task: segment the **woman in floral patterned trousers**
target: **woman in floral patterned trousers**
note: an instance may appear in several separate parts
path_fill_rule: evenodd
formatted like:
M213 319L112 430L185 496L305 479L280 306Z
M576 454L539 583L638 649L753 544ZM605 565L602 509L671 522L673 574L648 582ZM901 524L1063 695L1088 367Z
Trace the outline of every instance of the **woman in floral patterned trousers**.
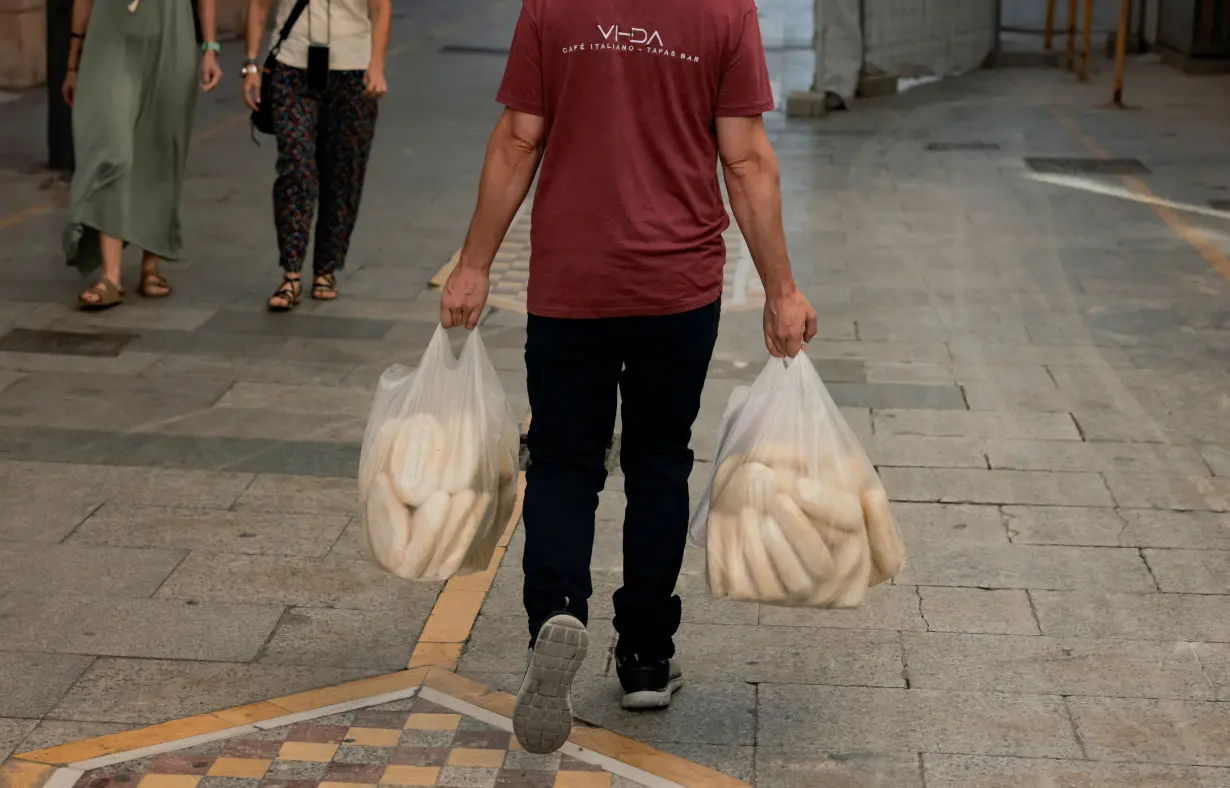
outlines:
M271 100L278 154L273 192L274 216L284 280L267 303L270 311L289 311L298 305L302 291L301 271L306 258L313 217L319 207L314 233L312 299L328 301L338 298L337 273L343 268L357 218L378 115L378 101L387 90L383 69L389 34L389 0L311 0L277 54L277 63L267 78L272 80ZM255 56L265 24L268 0L251 0L248 34L249 63L245 68L245 100L253 109L259 101L261 74ZM329 75L324 89L310 90L306 65L308 47L317 45L318 31L328 30ZM280 0L278 28L296 2Z

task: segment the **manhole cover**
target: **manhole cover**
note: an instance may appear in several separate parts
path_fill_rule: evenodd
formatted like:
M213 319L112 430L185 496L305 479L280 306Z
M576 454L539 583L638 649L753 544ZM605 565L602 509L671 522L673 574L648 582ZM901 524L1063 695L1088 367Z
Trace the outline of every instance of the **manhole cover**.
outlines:
M135 336L121 333L90 333L46 330L14 329L0 339L0 351L11 352L100 357L116 357Z
M968 142L935 142L929 143L925 146L925 150L930 151L992 151L1001 149L999 144L990 142L972 141Z
M1027 157L1024 162L1036 172L1051 174L1121 175L1138 174L1147 174L1151 172L1140 160L1132 158L1065 158Z

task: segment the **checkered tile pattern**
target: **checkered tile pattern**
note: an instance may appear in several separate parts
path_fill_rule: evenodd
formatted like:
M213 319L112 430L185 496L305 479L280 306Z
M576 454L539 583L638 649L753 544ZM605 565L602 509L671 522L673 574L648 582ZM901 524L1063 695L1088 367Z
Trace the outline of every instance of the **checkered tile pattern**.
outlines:
M311 721L97 769L83 775L74 788L369 788L427 786L448 786L454 788L617 788L633 784L592 764L564 755L539 756L522 751L510 733L417 697L363 710L318 718Z
M493 306L525 312L528 295L530 248L530 212L528 206L517 214L494 260L490 275L490 302ZM731 226L724 236L727 248L727 262L724 272L723 308L727 310L757 308L764 305L764 293L758 277L751 268L750 255L740 233L732 218ZM737 281L741 263L748 271L744 279L747 292L741 292ZM733 303L736 298L741 299L739 304Z

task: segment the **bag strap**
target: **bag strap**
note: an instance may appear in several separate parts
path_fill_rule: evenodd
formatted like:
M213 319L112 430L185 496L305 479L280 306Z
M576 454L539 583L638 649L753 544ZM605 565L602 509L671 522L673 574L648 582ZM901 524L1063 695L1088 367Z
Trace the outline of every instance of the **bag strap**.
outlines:
M280 51L281 46L288 37L299 18L308 5L311 0L297 0L281 29L279 33L277 41L271 49L269 54L273 55Z
M197 44L200 45L204 43L203 33L202 28L199 11L196 0L190 0L193 18L195 36Z

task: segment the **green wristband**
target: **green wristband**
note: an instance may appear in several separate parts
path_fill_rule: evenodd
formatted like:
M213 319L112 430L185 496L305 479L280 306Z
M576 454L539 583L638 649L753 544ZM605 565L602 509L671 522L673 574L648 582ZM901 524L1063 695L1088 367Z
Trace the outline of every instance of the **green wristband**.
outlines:
M202 51L205 52L211 51L216 52L220 52L220 44L214 41L211 41L202 43Z

